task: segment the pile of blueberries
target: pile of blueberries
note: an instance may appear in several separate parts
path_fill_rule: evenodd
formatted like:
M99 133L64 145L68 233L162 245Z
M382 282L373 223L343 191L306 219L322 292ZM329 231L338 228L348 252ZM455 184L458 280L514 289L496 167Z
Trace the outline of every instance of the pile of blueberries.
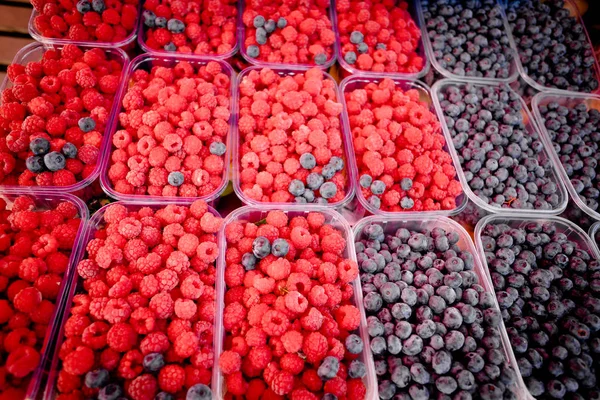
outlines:
M492 223L483 227L481 240L504 321L522 375L531 395L539 399L562 399L581 400L600 399L600 390L597 380L600 345L600 262L592 258L589 251L578 243L580 239L567 236L564 229L553 222L521 222L517 224Z
M335 183L330 181L336 173L343 170L345 164L342 158L333 155L329 161L322 169L320 173L312 172L306 177L306 185L301 179L295 179L291 181L288 187L288 192L295 197L295 203L303 204L305 203L328 204L329 199L333 198L337 193L337 187ZM315 168L317 164L316 159L311 153L305 153L300 156L299 161L301 167L307 170L311 170ZM319 197L315 195L316 190L321 195Z
M517 94L505 85L494 85L450 84L445 86L437 93L452 140L467 182L473 193L486 203L496 207L522 209L551 210L556 208L560 203L559 188L551 173L553 167L550 160L545 154L537 131L532 125L528 127L521 112L523 103Z
M144 21L144 25L149 28L166 28L173 34L179 34L184 32L186 26L184 22L176 18L172 18L168 19L164 17L157 17L153 11L149 10L143 10L142 16ZM177 50L177 46L173 42L169 42L163 46L165 51L174 52Z
M600 195L600 178L596 172L600 158L600 112L596 109L589 109L583 102L571 107L560 105L556 102L551 102L538 108L554 148L575 191L590 209L597 211L599 207L598 199Z
M507 363L500 335L501 314L491 293L486 291L478 282L473 254L460 248L458 244L460 237L457 232L436 228L416 232L401 227L391 234L385 233L381 225L369 224L364 229L361 240L357 241L356 246L371 351L374 357L380 399L409 400L450 399L516 399L516 373Z
M510 67L513 56L502 18L501 9L496 0L424 0L422 4L424 17L434 56L440 66L455 75L471 77L504 79L510 76Z
M81 14L84 14L92 10L98 13L102 13L106 8L104 0L92 0L91 2L88 0L81 0L77 2L76 7L77 11Z
M519 55L522 64L529 77L542 86L580 92L591 92L597 89L599 84L596 74L594 51L588 40L584 27L576 17L572 16L566 8L564 0L512 0L508 2L507 16Z

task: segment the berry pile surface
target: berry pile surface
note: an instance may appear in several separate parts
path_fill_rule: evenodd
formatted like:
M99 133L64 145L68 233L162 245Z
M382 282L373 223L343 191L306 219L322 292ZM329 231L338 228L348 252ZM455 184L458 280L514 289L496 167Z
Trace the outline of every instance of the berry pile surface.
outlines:
M144 44L154 50L200 55L221 55L234 50L236 42L237 2L233 0L205 0L201 1L191 0L150 0L144 2L142 15L145 31Z
M4 399L23 399L33 373L40 365L45 338L50 331L50 325L62 288L63 277L69 265L69 260L81 222L78 208L69 201L58 202L52 207L41 206L29 196L19 196L8 206L4 199L0 200L0 292L0 356L2 363L0 370L0 397Z
M508 363L500 334L502 318L492 293L486 290L480 283L474 254L465 249L457 232L440 228L412 230L403 227L385 232L380 224L373 223L365 226L356 248L362 286L364 308L367 315L367 329L370 341L369 346L374 358L380 400L399 399L423 400L444 398L465 399L478 398L483 400L502 399L517 399L516 372Z
M559 222L509 221L505 223L493 221L483 227L481 241L510 342L514 351L521 374L531 395L538 399L571 399L576 400L600 398L600 387L597 381L598 357L600 350L600 290L599 279L600 263L580 234Z
M551 160L547 156L534 123L524 118L525 111L522 99L506 85L493 86L451 83L440 88L438 96L449 132L467 183L475 195L487 204L497 208L506 208L540 210L552 210L558 208L562 200L560 190Z
M109 162L108 177L115 191L127 195L177 197L212 197L222 185L226 168L227 140L230 129L229 121L231 114L230 77L221 63L214 61L201 65L180 60L174 68L157 66L151 68L150 72L139 68L132 73L129 87L122 101L122 110L118 116L119 128L112 137L112 151Z
M434 112L430 111L430 105L421 99L421 89L404 90L392 80L387 78L377 82L370 82L363 87L350 90L346 89L344 94L359 176L359 189L371 208L390 212L405 211L420 211L451 210L456 208L456 199L462 192L450 154L444 149L446 142L438 119Z
M132 35L137 28L138 10L139 0L33 0L31 2L38 14L34 20L34 27L43 37L53 39L62 39L83 42L110 42L117 43L125 40Z
M197 200L189 206L168 205L157 209L142 207L134 211L118 203L107 207L103 215L103 223L86 246L86 256L77 266L79 285L71 306L58 356L61 361L56 385L57 400L96 398L104 400L126 397L133 400L186 398L197 400L211 400L210 380L213 363L213 327L215 312L215 261L218 255L217 233L223 224L221 218L212 214L203 200Z
M32 61L25 64L13 64L8 67L9 87L2 92L0 110L0 184L5 185L32 186L71 186L95 173L105 130L109 120L114 96L118 89L123 66L119 60L110 58L103 49L83 49L73 45L66 45L60 49L46 49L40 61Z
M219 359L219 367L225 379L226 398L269 399L336 399L361 400L365 398L366 389L363 379L367 373L363 358L365 342L357 332L362 314L356 305L353 282L358 276L357 263L346 256L347 234L326 222L329 216L320 212L313 212L292 216L282 211L269 211L263 221L248 221L241 219L231 221L224 227L227 244L225 278L226 289L222 324L225 332L224 350Z
M240 142L238 159L239 183L243 196L259 202L287 202L329 204L341 202L347 196L348 186L340 118L342 104L338 101L335 81L315 67L303 72L277 74L276 70L267 68L250 70L241 80L239 87L239 118L238 129Z
M242 20L245 38L242 44L248 57L261 62L286 64L323 65L330 61L334 56L335 35L329 15L329 8L330 4L328 0L292 0L288 1L274 0L247 0L245 4Z
M400 1L396 6L390 6L388 1L379 0L373 1L342 0L336 2L338 30L340 36L341 56L346 63L362 71L417 74L424 68L425 60L418 52L421 41L421 30L412 18L408 10L409 4L405 1Z

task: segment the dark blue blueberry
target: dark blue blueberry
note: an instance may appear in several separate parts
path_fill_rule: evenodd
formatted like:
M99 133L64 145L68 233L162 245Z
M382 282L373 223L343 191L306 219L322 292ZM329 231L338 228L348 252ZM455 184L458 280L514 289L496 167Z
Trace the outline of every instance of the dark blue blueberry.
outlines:
M326 182L321 185L319 191L322 197L326 199L330 199L336 195L337 193L337 186L332 182Z
M345 346L348 352L352 354L359 354L362 352L364 345L362 340L359 335L351 334L345 339Z
M271 248L271 252L274 256L279 257L284 257L288 254L289 250L289 244L286 239L279 238L274 240L272 245Z
M98 394L98 400L116 400L120 398L124 394L122 389L119 385L115 384L108 384L101 389Z
M295 179L290 182L288 189L289 193L293 195L294 196L302 196L305 190L305 188L304 184L301 180Z
M332 379L336 376L339 370L339 360L335 357L329 356L324 358L316 372L320 378L325 381Z
M92 0L92 9L98 13L102 13L106 8L104 0Z
M145 370L152 372L158 372L165 364L165 362L162 353L150 353L145 355L143 361L143 366Z
M168 183L173 186L177 187L181 186L184 182L184 174L178 171L173 171L169 173L168 178Z
M28 170L35 173L39 173L44 171L45 170L45 166L43 158L40 156L31 156L26 159L26 166Z
M77 148L74 144L68 142L66 143L65 143L62 149L62 153L64 154L66 158L76 158L78 153L78 149Z
M43 138L37 138L33 140L32 140L29 145L30 150L32 151L34 155L43 155L47 153L50 149L50 142L47 140Z
M169 42L163 46L163 49L168 52L174 52L177 50L177 46L172 42Z
M244 267L246 271L253 270L255 269L257 261L258 261L254 254L250 253L244 253L242 256L241 263L243 267Z
M167 19L164 17L156 17L156 19L154 21L155 27L160 28L166 28L167 26Z
M316 160L314 156L310 153L305 153L300 156L299 161L302 168L309 170L315 168L316 164Z
M366 367L365 365L362 361L358 360L353 360L350 364L348 368L348 375L352 378L362 378L367 375L366 374Z
M92 7L89 1L87 0L81 0L77 2L76 7L77 11L82 14L84 14L90 11L91 11Z
M213 395L212 394L211 389L207 386L203 384L196 384L188 389L186 396L186 400L211 400Z
M352 65L352 64L356 63L357 59L357 56L355 52L351 51L349 51L344 55L344 59L347 63Z
M53 172L64 169L66 161L65 156L58 152L54 151L44 155L44 163L47 169Z
M262 15L258 15L254 18L253 22L253 26L256 28L258 28L263 27L266 21L264 17Z
M316 55L315 54L314 60L316 65L324 65L327 61L327 55L324 53L320 53Z
M255 45L251 45L247 47L246 52L249 57L254 58L258 58L260 54L260 50L258 46Z
M209 149L210 153L214 155L221 156L225 154L226 150L226 146L224 143L215 141L216 142L211 143L209 147Z
M85 385L89 388L100 388L106 386L108 383L110 378L109 373L106 369L101 368L88 372L85 376Z
M269 240L263 236L259 236L253 240L252 249L254 256L260 259L264 258L271 253L271 246Z
M93 118L89 117L85 117L80 119L79 118L78 124L79 128L84 132L86 133L92 131L96 128L96 123Z
M156 15L150 10L144 10L142 14L142 16L144 21L144 25L149 28L154 28L155 26Z

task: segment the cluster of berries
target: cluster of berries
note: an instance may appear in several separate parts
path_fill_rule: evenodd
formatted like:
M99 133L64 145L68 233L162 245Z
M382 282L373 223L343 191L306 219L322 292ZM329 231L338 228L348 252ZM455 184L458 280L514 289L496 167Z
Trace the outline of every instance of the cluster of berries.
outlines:
M117 399L126 396L133 400L169 399L186 397L190 400L208 400L212 395L209 387L213 362L213 333L216 268L215 261L218 256L217 233L222 227L222 219L211 212L204 201L198 200L188 206L169 205L156 210L144 206L134 211L121 204L109 205L103 214L104 224L86 245L87 256L76 267L81 281L80 291L73 297L69 315L64 325L64 339L59 349L60 366L57 381L58 399L97 398L101 400Z
M151 49L188 54L205 55L221 55L229 52L235 47L236 39L237 2L233 0L207 0L203 1L187 0L150 0L143 3L144 10L142 14L145 30L145 44Z
M502 318L493 295L480 284L475 256L469 251L465 242L458 232L441 228L410 230L406 228L393 229L388 223L386 230L379 224L368 224L364 229L356 245L370 342L369 346L375 361L379 398L383 400L398 399L426 400L433 399L465 399L478 398L484 400L517 398L516 372L509 364L500 334Z
M118 60L108 59L106 51L99 49L83 50L73 45L66 45L61 49L49 49L45 51L40 61L31 61L25 65L13 64L8 67L8 77L12 85L1 93L0 120L0 182L4 185L35 186L69 186L93 174L96 169L104 132L109 119L113 100L119 86L123 66Z
M282 2L278 0L251 0L246 2L242 20L245 30L245 38L243 45L248 56L258 60L272 63L325 65L334 55L335 35L329 15L329 0L311 0L307 1L293 0Z
M481 243L511 345L515 354L520 372L531 395L536 398L585 400L600 398L597 356L600 350L600 263L587 243L587 239L565 223L554 221L545 222L516 220L502 220L506 223L492 221L482 227Z
M354 304L354 287L352 283L358 276L358 265L345 257L346 235L327 223L324 213L314 212L292 217L283 211L270 211L264 220L258 221L235 220L224 226L227 243L225 281L227 288L222 322L226 333L223 352L219 358L219 368L224 375L227 393L241 399L268 399L284 398L313 400L324 399L364 400L367 389L362 379L367 373L361 356L365 345L360 335L354 333L360 325L360 311Z
M340 125L340 115L342 111L342 104L338 102L336 83L315 66L307 71L281 74L268 68L250 70L239 83L239 119L238 128L240 136L239 165L241 191L249 198L261 202L336 203L345 198L347 182L343 157L344 153Z
M426 62L417 52L421 39L421 31L412 18L408 10L409 4L403 0L394 6L390 6L387 1L379 0L372 1L354 0L342 0L336 2L338 28L340 37L341 55L345 62L361 70L366 71L396 73L419 73L423 68Z
M77 41L120 42L128 38L136 29L138 14L138 0L81 0L77 1L55 0L32 0L31 2L38 14L34 20L34 25L41 35L47 38L56 38Z
M127 194L175 197L187 197L210 196L221 186L224 176L227 135L230 129L229 120L231 113L230 78L219 62L211 61L202 66L180 60L174 68L155 66L149 72L143 69L133 71L129 88L122 101L123 110L119 115L120 128L112 137L113 148L108 176L116 192Z
M344 93L359 174L359 183L362 196L372 208L387 211L418 211L451 210L456 208L456 199L462 192L450 154L444 148L446 143L437 117L430 109L429 105L420 98L421 94L418 89L403 90L390 79L382 79L378 83L372 82L361 87Z
M0 371L0 396L4 399L23 399L32 373L40 365L42 347L44 343L59 295L64 275L68 267L70 254L75 242L81 221L77 206L68 201L59 202L53 208L38 207L34 199L27 196L19 196L8 208L5 200L0 200L0 287L2 294L0 301L0 357L2 364Z

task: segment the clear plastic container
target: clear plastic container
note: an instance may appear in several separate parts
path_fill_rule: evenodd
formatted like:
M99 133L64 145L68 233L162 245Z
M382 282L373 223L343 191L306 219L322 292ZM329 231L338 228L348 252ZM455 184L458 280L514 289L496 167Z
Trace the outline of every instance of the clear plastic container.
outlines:
M440 217L420 216L414 215L397 215L393 217L377 216L372 216L362 219L354 228L354 240L358 241L362 238L362 234L365 227L370 224L376 224L381 225L385 234L393 234L398 228L404 228L413 231L421 231L430 230L434 228L441 228L449 232L456 232L460 238L456 245L462 250L470 252L473 256L475 266L474 271L477 275L479 279L479 284L488 292L492 294L496 308L499 309L494 289L490 279L487 267L482 262L478 255L477 251L469 233L458 223L446 217ZM499 327L502 343L502 349L510 366L517 372L518 367L516 361L504 324L502 322ZM526 392L524 383L519 373L516 373L517 379L515 391L519 399L522 399L525 392ZM372 357L371 352L368 356Z
M375 208L371 205L363 195L358 183L359 175L358 165L356 161L355 153L353 145L353 137L348 115L345 97L345 93L362 88L370 83L378 83L387 78L379 78L354 75L343 80L340 84L340 97L341 101L344 106L343 117L345 140L350 145L350 154L354 156L349 160L350 172L356 191L356 196L364 208L372 214L389 216L409 216L414 214L418 215L439 216L448 216L457 214L461 212L467 204L467 198L464 192L456 198L456 208L452 210L426 211L414 212L409 211L403 212L390 212ZM413 89L420 92L420 101L427 103L432 111L440 121L441 114L432 105L432 93L430 88L420 81L388 78L404 91ZM449 143L451 143L451 139L448 132L444 130L443 133L446 144L443 149L451 155ZM459 170L457 161L453 156L453 164L457 172L457 177L459 177ZM464 191L464 182L459 179Z
M509 76L506 78L493 78L477 77L461 76L453 73L440 65L440 64L434 55L434 51L432 46L432 42L427 29L424 14L423 3L428 1L433 2L436 0L418 0L416 7L418 12L419 22L422 29L422 35L425 52L427 58L433 67L438 71L446 78L465 81L487 83L492 82L509 83L515 81L519 74L515 60L517 57L515 52L511 48L511 52L513 56L509 66ZM502 31L506 32L505 27Z
M332 55L323 65L297 63L297 64L282 63L277 63L259 60L248 55L245 45L244 45L246 37L246 28L242 21L243 14L246 6L246 0L239 0L240 4L239 14L240 16L238 26L238 31L237 35L238 39L240 53L245 60L251 64L256 66L274 68L289 68L293 69L297 68L318 67L324 70L328 70L336 61L336 55L335 44L331 45L332 51ZM332 24L332 29L335 33L336 29L334 23L334 7L331 3L329 6L329 19Z
M235 30L236 38L235 44L231 50L222 54L209 54L201 55L170 52L163 50L151 49L146 43L146 32L147 28L145 27L143 18L139 18L137 28L138 32L137 37L137 42L143 53L160 56L167 56L180 55L188 57L191 59L206 60L228 60L235 56L239 48L239 42L237 36L239 33L239 26L241 23L241 2L238 2L237 8L238 12L236 19L236 26ZM143 13L144 9L143 5L144 1L140 0L141 5L141 12Z
M423 58L424 62L422 69L416 73L386 72L378 72L362 70L353 65L347 63L342 55L340 35L338 27L338 15L335 4L331 8L333 11L333 25L336 36L335 51L338 62L343 69L342 72L347 72L347 74L354 74L364 76L384 78L386 77L408 79L419 79L426 75L430 68L430 56L426 49L424 37L426 34L423 29L423 25L417 5L413 1L408 1L410 15L417 26L421 28L422 34L416 51L419 56Z
M343 253L342 257L350 259L356 262L356 253L354 247L354 236L351 228L344 218L336 211L324 208L315 209L308 211L297 205L289 205L281 207L276 206L262 207L242 207L228 215L223 226L235 221L247 221L254 222L264 219L270 210L280 210L284 212L291 218L298 216L305 216L310 212L319 212L325 215L324 223L341 231L346 243L346 247ZM214 399L221 400L225 398L225 385L224 378L219 369L219 357L223 350L226 333L223 326L223 320L224 298L226 290L224 275L226 267L225 252L227 245L225 238L224 227L220 233L219 239L221 244L217 267L217 279L216 283L217 297L215 342L215 363L213 369L213 377L212 386ZM367 390L365 399L374 400L378 398L375 371L372 357L367 346L364 346L360 358L366 365L367 373L363 380ZM362 291L358 276L352 283L354 290L353 304L359 309L361 316L359 333L364 343L368 342L367 326L365 313L363 308Z
M109 128L117 111L117 102L114 100L118 99L123 88L121 85L116 93L110 110L110 114L103 137L97 162L93 172L84 179L72 185L64 186L30 186L31 190L40 191L62 193L66 193L78 192L77 195L82 196L82 190L94 182L99 175L103 161L103 154L108 146L108 136ZM51 44L34 42L24 47L15 55L12 64L26 65L27 63L40 61L46 51L52 49L59 50L63 48L66 44ZM109 60L115 60L123 66L121 74L121 81L124 77L129 64L129 58L124 51L116 48L105 48L104 50ZM0 93L13 86L7 75L0 86ZM90 50L99 46L93 44L78 46L83 50ZM11 185L0 185L4 189L17 189L22 187Z
M121 201L150 203L155 204L180 201L189 202L199 199L210 202L218 198L225 189L229 181L230 152L234 127L236 123L236 116L234 112L236 103L235 78L235 73L229 64L221 60L200 59L183 55L168 55L142 54L134 59L129 66L116 102L117 106L110 128L106 128L109 133L105 139L107 144L104 148L100 178L100 183L104 191L110 196ZM208 195L195 197L174 197L152 196L148 194L140 195L125 194L117 192L108 176L108 172L111 165L111 156L113 149L112 140L113 136L120 126L119 119L119 113L123 110L122 101L129 87L130 80L134 72L140 69L149 70L154 66L173 67L180 61L186 61L196 67L205 65L211 61L217 62L221 65L223 73L230 78L230 109L229 131L226 142L226 152L224 156L224 167L220 186Z
M596 251L600 254L600 248L598 244L600 243L599 238L600 240L600 236L598 236L600 228L600 222L595 222L590 228L588 232L588 234L590 238L596 247Z
M30 400L36 399L40 393L41 386L47 373L47 364L54 354L55 348L51 345L58 329L58 323L60 319L60 313L65 304L65 295L68 291L71 282L70 277L75 266L75 262L81 245L81 239L85 231L87 222L89 215L87 207L83 201L71 194L65 193L48 193L30 190L26 189L5 190L0 194L0 198L7 202L7 209L10 209L15 199L20 196L25 195L31 197L34 201L36 206L36 210L41 210L54 209L59 203L67 201L73 204L78 209L78 217L82 220L75 241L75 245L70 254L68 267L63 276L54 309L40 352L41 356L39 365L31 375L25 399ZM4 359L2 366L6 361Z
M596 259L600 258L600 254L598 250L584 230L568 220L554 216L523 216L512 213L506 213L504 214L490 215L482 219L477 225L475 229L475 244L489 282L491 282L491 277L489 267L488 267L481 237L485 227L490 224L506 224L512 228L519 228L531 222L545 223L550 222L554 224L557 229L557 233L564 233L570 240L574 241L584 250L589 252L592 257ZM531 400L536 400L529 392L524 382L520 373L517 374L524 390L524 399ZM502 335L508 340L506 330L503 323Z
M450 148L450 153L457 168L457 173L462 184L463 188L469 199L478 207L489 213L509 212L526 215L537 215L541 216L558 214L565 210L568 202L568 195L563 183L555 169L555 165L550 165L553 167L545 173L557 185L559 200L559 205L554 209L548 210L523 209L498 207L486 203L472 191L467 182L462 166L459 161L458 154L452 143L452 138L444 116L439 98L440 93L450 86L463 87L467 85L484 86L499 86L502 84L496 83L485 84L457 81L446 79L436 82L432 88L433 99L436 109L441 117L440 120ZM526 134L531 134L536 133L540 136L538 127L523 99L519 96L525 129ZM545 146L537 156L538 160L544 160L551 159L548 152L546 145L542 142Z
M235 192L244 204L255 206L285 206L293 203L262 202L250 198L242 192L240 176L241 175L240 154L241 141L239 132L236 124L236 130L233 135L232 146L233 184ZM350 202L355 192L355 180L352 174L352 170L348 165L353 153L351 146L344 134L341 114L340 117L340 129L342 132L344 168L346 172L346 194L344 198L338 202L326 204L325 207L340 208ZM253 71L259 71L264 68L271 68L262 66L253 66L241 71L237 78L235 93L236 98L235 113L239 119L239 97L238 88L244 77ZM309 68L272 68L279 76L292 76L306 72ZM324 78L333 81L335 85L338 101L343 103L334 78L326 72L323 72ZM320 206L314 203L302 204L308 207Z
M155 210L162 208L167 204L161 204L116 202L107 205L98 210L89 220L86 228L78 238L79 247L74 249L71 264L73 266L72 272L69 276L69 289L62 294L64 308L61 316L57 316L57 321L54 323L55 327L55 333L54 350L58 350L52 355L48 378L44 389L43 400L53 400L58 396L57 381L60 361L59 356L59 351L64 339L64 330L66 321L69 319L73 296L79 292L83 292L83 282L76 270L76 267L80 261L84 259L88 242L92 240L97 230L103 227L104 223L103 219L105 211L112 204L122 204L129 210L138 210L143 207L149 207ZM213 208L209 206L207 211L220 218L219 213ZM183 206L189 206L189 203L181 202L172 203ZM217 237L217 244L221 249L220 238L220 233Z
M563 93L555 91L538 93L532 100L532 110L537 122L543 143L559 173L562 180L571 198L578 207L588 215L596 220L600 220L600 212L593 210L585 204L585 202L576 192L567 174L559 157L554 148L552 140L545 126L544 119L539 110L540 106L544 106L552 102L557 102L559 105L571 108L583 103L590 109L592 108L600 110L600 96L588 94L568 93Z
M502 16L510 45L514 52L518 55L515 59L517 69L523 80L529 85L539 91L544 91L551 90L566 93L573 93L568 91L540 84L530 77L521 62L520 58L519 49L515 41L510 24L506 16L506 10L508 9L510 1L508 0L498 0L500 5L502 5ZM577 7L571 0L564 0L567 9L574 18L576 18L583 28L583 31L590 46L593 50L594 48ZM600 92L600 67L595 52L592 51L593 56L595 61L593 67L598 84L598 88L592 93L596 93Z

